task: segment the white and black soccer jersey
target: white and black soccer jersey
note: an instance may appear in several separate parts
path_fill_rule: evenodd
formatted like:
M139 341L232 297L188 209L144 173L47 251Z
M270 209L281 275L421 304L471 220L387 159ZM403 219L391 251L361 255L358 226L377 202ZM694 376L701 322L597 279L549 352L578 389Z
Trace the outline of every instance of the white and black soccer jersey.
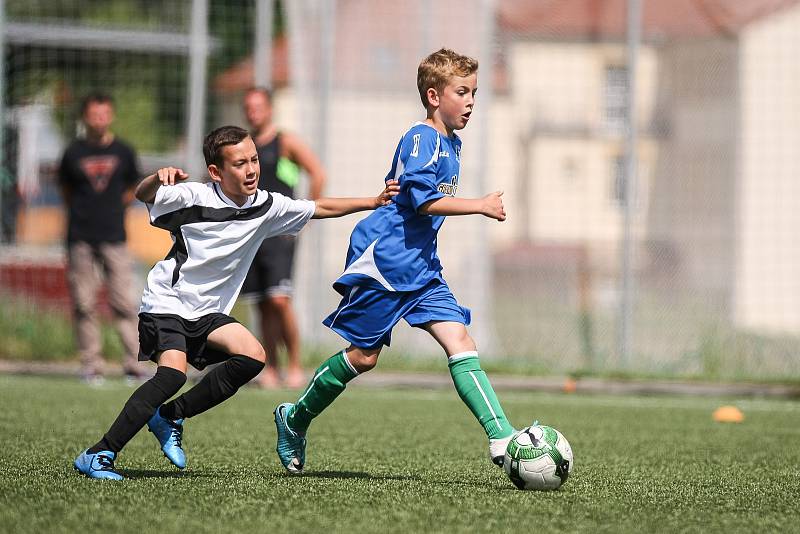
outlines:
M316 204L312 201L291 199L280 194L259 190L240 207L224 195L218 184L183 183L172 186L163 186L158 189L153 204L147 204L152 225L170 231L173 241L173 246L164 260L157 263L149 273L139 313L175 314L187 319L195 319L211 313L230 313L240 290L249 267L262 241L271 236L297 234L314 214Z

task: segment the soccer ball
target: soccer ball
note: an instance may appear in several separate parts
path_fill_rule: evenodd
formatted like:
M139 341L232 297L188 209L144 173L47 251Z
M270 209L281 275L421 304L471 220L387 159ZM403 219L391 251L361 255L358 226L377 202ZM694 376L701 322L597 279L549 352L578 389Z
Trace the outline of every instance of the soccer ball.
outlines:
M564 436L555 428L535 424L516 433L508 444L504 458L503 469L518 489L527 490L554 490L559 488L567 479L573 467L573 453L570 445Z

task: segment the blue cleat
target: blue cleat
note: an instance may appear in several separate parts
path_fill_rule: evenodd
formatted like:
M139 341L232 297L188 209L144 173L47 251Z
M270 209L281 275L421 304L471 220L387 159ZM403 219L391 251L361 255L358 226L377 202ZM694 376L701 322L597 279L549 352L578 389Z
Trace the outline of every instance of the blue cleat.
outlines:
M183 426L183 418L173 421L160 416L160 407L150 419L147 424L149 431L153 433L161 445L161 449L168 460L179 469L184 469L186 465L186 457L181 445Z
M87 449L80 454L75 460L73 465L76 470L90 478L98 479L117 480L123 480L122 476L114 470L114 462L116 454L110 451L102 451L95 453L89 453Z
M288 425L286 419L291 410L295 406L291 403L282 403L274 411L277 434L277 444L276 451L282 464L290 474L301 474L304 468L305 458L306 441L305 434L301 434L291 429Z

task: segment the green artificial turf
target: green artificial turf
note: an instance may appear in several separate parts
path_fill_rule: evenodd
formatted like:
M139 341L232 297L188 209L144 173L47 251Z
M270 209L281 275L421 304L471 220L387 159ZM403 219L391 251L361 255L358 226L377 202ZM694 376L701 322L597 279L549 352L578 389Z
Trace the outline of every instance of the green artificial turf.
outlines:
M350 388L310 429L306 476L285 476L273 451L275 435L271 411L278 402L295 398L298 392L267 392L248 387L221 406L186 423L184 442L189 464L183 473L173 468L161 454L153 437L143 430L122 453L116 465L127 480L120 483L84 479L72 470L72 460L82 449L94 443L107 428L133 389L116 380L95 389L67 379L0 376L0 532L129 532L134 533L269 532L788 532L800 529L800 404L792 401L736 400L746 417L744 424L716 424L710 416L714 408L731 400L679 397L629 397L499 392L507 414L518 427L535 418L564 432L576 453L573 474L559 492L520 492L488 461L484 434L452 390Z

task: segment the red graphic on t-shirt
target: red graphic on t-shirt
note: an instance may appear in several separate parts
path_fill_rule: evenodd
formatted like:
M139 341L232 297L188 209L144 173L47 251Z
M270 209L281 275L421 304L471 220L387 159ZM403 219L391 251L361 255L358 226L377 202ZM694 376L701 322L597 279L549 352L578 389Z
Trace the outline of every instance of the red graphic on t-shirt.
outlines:
M106 189L114 172L119 164L118 156L110 155L104 156L95 156L82 158L79 163L80 167L86 176L96 193L101 193Z

